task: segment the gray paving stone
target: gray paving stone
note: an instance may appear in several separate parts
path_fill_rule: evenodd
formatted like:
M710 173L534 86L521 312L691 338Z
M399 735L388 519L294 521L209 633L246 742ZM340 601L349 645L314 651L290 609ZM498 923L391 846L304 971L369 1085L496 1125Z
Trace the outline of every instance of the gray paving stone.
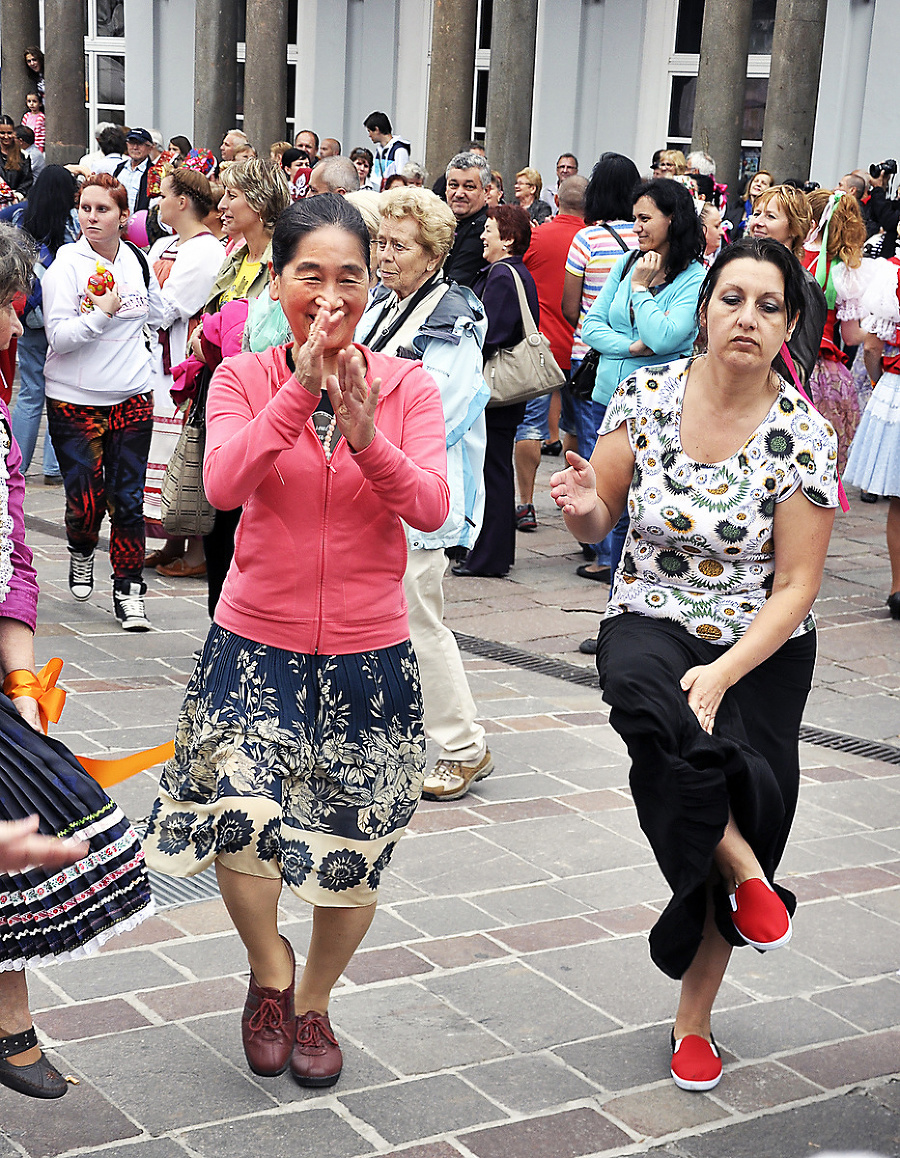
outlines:
M508 1115L454 1075L442 1075L409 1082L382 1090L348 1095L339 1099L352 1113L370 1124L389 1142L399 1144L479 1124L505 1120Z
M506 773L502 764L495 761L497 765L495 772L487 779L479 783L472 789L469 798L473 803L490 803L521 800L532 800L568 794L576 791L575 787L549 774L527 770L510 774Z
M847 978L869 977L892 972L897 968L897 926L854 903L838 899L820 902L805 909L803 920L796 926L793 942L798 951Z
M520 759L543 771L564 773L572 768L589 770L596 767L598 757L596 745L581 737L575 729L555 729L546 731L498 734L491 737L491 747Z
M435 897L479 892L502 887L528 884L549 879L550 874L524 859L507 852L470 831L458 831L436 834L425 839L418 837L403 839L391 863L394 871Z
M804 812L810 804L841 817L849 818L864 826L879 828L897 827L900 823L900 794L879 779L821 783L810 786L803 792Z
M596 1093L596 1087L573 1072L551 1054L542 1053L519 1056L468 1068L463 1071L466 1080L507 1109L515 1113L530 1114L564 1105L570 1102L590 1097Z
M736 1056L745 1060L765 1058L772 1054L800 1048L820 1042L842 1039L854 1036L860 1032L850 1023L818 1006L799 998L792 998L781 1001L758 1002L736 1009L719 1013L714 1016L714 1031L717 1041Z
M176 1141L169 1138L139 1140L132 1144L104 1149L102 1153L103 1158L185 1158L186 1150Z
M621 868L645 862L648 855L646 847L619 836L590 819L577 815L563 815L496 825L480 834L486 839L563 878L600 869Z
M851 986L844 986L815 994L810 998L813 1002L827 1008L865 1031L875 1031L900 1025L900 980L894 975Z
M191 1130L182 1135L192 1151L206 1158L247 1158L252 1155L264 1155L268 1158L298 1158L302 1155L314 1155L318 1158L347 1158L372 1152L372 1147L351 1125L330 1109L311 1109L301 1112L282 1113L254 1119L217 1124L201 1130Z
M3 1156L27 1154L31 1158L48 1158L78 1148L89 1149L132 1138L142 1133L141 1128L132 1121L107 1097L88 1082L82 1080L78 1086L70 1086L64 1098L50 1103L40 1103L5 1088L0 1089L0 1152ZM64 1051L52 1051L50 1057L64 1075L72 1073L69 1047Z
M388 987L344 992L335 998L334 1009L336 1019L350 1037L359 1042L382 1063L403 1074L417 1075L508 1055L510 1050L482 1027L453 1009L419 984L406 981Z
M243 975L248 973L247 952L236 933L221 935L194 941L171 941L160 945L157 950L162 956L189 971L194 977L205 979L236 974Z
M491 893L478 895L477 905L493 916L497 924L514 925L577 915L589 909L588 905L567 895L555 885L538 884L519 888L497 890Z
M791 828L791 842L800 842L861 832L869 832L871 827L849 816L843 816L826 807L822 807L806 798L808 793L804 792L803 803ZM811 786L810 791L814 792L816 786ZM853 785L860 782L853 780Z
M855 834L828 838L808 840L804 847L811 853L824 859L830 868L863 866L879 862L884 859L883 844L879 843L877 837L873 832L867 835Z
M555 705L550 700L523 695L517 695L506 699L484 699L479 706L479 714L484 719L502 719L510 717L516 717L549 714L555 710Z
M275 1104L273 1099L231 1067L226 1065L199 1040L175 1024L144 1028L101 1039L69 1044L58 1052L80 1071L105 1095L149 1132L158 1135L187 1126L239 1116L271 1108ZM153 1075L164 1075L164 1080L153 1080ZM147 1094L152 1081L152 1097Z
M900 923L900 887L857 897L854 901L870 911L896 923Z
M642 1025L671 1017L677 1004L677 984L657 970L650 960L646 937L635 936L529 955L529 964L552 980L557 982L623 1025Z
M648 849L648 861L635 868L612 869L602 872L595 872L554 882L554 888L599 910L624 907L628 905L653 901L667 901L671 893Z
M83 1000L184 982L184 975L150 951L130 951L122 953L111 953L63 963L52 968L52 981L75 1000Z
M555 1049L552 1052L591 1081L608 1091L619 1091L638 1086L643 1086L669 1076L671 1057L669 1038L670 1026L655 1025L638 1030L611 1034Z
M372 924L369 929L363 942L363 947L368 949L396 944L402 944L420 939L422 935L414 926L401 918L402 909L398 906L397 910L383 910L377 907Z
M873 1098L860 1095L851 1095L787 1110L706 1133L698 1137L679 1139L678 1150L691 1158L793 1158L824 1150L844 1151L863 1145L868 1150L886 1155L896 1155L900 1146L900 1118L881 1107Z
M798 951L795 936L791 944L775 953L758 954L749 946L733 953L728 968L728 978L759 998L771 998L803 994L819 989L830 989L841 981L840 975L824 967ZM794 921L795 927L804 920L807 910L803 906Z
M528 1052L584 1037L586 1033L601 1033L616 1027L616 1022L567 994L520 962L502 962L489 967L478 968L477 973L466 971L452 976L422 979L423 986L519 1051Z
M432 937L487 930L496 927L496 919L471 902L459 897L414 901L397 907L396 912L400 917L422 933Z

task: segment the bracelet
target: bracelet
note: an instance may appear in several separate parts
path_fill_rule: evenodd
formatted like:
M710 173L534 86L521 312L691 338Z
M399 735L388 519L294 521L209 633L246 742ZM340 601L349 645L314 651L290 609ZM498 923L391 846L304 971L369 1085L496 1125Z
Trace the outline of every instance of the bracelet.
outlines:
M632 295L639 293L650 293L649 287L643 285L639 285L632 288Z

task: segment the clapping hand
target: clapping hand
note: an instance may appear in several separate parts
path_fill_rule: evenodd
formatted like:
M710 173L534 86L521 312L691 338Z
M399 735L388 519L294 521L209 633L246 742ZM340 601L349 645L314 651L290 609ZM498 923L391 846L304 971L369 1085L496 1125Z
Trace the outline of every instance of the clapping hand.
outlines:
M295 367L295 378L312 394L319 397L325 384L324 380L323 359L332 334L342 323L345 315L342 310L330 311L324 304L319 309L308 333L306 341L301 344L296 338L292 350Z
M567 451L566 460L569 464L568 468L551 475L551 496L565 515L582 516L592 513L597 503L596 476L590 462L573 451Z
M334 411L338 428L353 452L359 452L369 446L375 435L374 417L382 379L375 379L371 388L367 385L365 375L366 366L363 355L353 346L338 353L338 373L327 377L326 386Z

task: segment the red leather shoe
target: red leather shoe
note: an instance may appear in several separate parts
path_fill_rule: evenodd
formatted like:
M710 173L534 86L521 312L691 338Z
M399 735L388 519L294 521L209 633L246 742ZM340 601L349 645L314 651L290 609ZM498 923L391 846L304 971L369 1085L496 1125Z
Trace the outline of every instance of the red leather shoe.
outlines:
M251 1071L259 1076L276 1076L282 1074L288 1066L294 1044L295 1011L294 998L295 959L291 944L281 936L290 956L292 972L290 985L284 991L258 986L251 970L249 987L242 1017L242 1039L245 1055Z
M730 898L733 913L732 919L736 929L747 943L760 950L773 950L788 943L793 935L790 917L783 903L767 881L754 878L742 883Z
M290 1062L292 1075L297 1083L305 1087L327 1087L336 1083L341 1074L343 1061L342 1053L327 1015L309 1011L296 1018L296 1039Z
M710 1042L698 1035L688 1035L676 1042L673 1031L671 1039L673 1052L670 1072L677 1086L682 1089L694 1091L705 1091L714 1088L722 1078L722 1061L714 1041Z

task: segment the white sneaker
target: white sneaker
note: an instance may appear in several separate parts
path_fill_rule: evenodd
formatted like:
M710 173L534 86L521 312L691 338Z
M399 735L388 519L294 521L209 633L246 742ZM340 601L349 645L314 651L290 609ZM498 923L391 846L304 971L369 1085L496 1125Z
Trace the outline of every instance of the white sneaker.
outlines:
M150 631L151 625L146 616L143 596L146 591L146 585L140 582L118 580L113 590L113 599L115 614L123 629L127 631Z
M70 562L68 580L68 584L73 597L79 601L85 601L90 598L93 590L93 571L94 553L83 554L70 547Z

